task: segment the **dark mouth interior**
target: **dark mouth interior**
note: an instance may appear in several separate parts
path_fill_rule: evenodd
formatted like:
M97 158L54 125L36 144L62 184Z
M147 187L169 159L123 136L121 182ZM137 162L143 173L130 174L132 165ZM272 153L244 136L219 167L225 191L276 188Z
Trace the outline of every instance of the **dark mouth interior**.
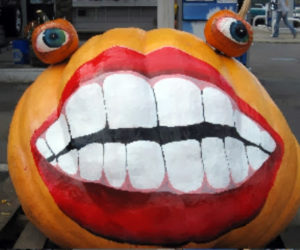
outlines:
M241 137L235 127L231 127L226 125L219 125L203 122L204 123L185 126L168 127L164 126L159 126L152 128L127 128L111 129L107 126L101 131L89 135L71 139L70 143L59 154L48 157L46 161L50 162L61 155L74 149L78 150L91 143L104 143L117 142L125 144L141 140L157 142L158 144L163 145L172 142L193 139L201 142L202 138L213 137L217 137L223 139L228 136L235 138L243 142L247 146L255 146L269 155L271 153L260 146L253 143Z

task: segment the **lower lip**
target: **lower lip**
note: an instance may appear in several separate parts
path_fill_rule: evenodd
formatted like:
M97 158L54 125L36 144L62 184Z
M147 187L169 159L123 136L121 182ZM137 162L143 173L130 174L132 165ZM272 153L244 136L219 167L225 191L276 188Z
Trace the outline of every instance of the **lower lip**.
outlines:
M246 103L237 97L232 89L216 70L207 64L192 57L179 50L171 48L160 49L145 56L128 49L117 47L104 52L93 60L85 64L77 70L67 85L62 96L57 112L36 131L31 140L32 151L41 176L58 206L67 216L92 233L117 241L123 241L138 244L179 245L190 241L201 242L210 241L231 230L246 224L254 218L262 208L275 179L276 174L280 164L283 152L283 144L281 139L266 122L263 118ZM116 190L96 183L85 183L71 178L55 170L46 160L41 158L35 146L36 140L39 136L52 121L57 118L66 99L75 91L83 77L87 79L92 78L96 72L105 72L121 69L133 70L142 73L148 77L152 77L164 73L181 73L211 82L226 91L239 106L240 110L256 121L274 137L278 145L276 149L260 169L248 181L238 188L217 194L178 194L166 192L141 193Z

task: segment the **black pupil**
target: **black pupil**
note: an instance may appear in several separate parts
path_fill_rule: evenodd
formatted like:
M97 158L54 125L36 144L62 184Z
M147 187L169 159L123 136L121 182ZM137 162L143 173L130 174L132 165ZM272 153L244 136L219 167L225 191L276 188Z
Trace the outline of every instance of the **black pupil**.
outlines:
M51 32L50 39L55 40L59 37L58 36L57 34L53 32L52 34Z
M236 26L235 27L235 32L236 36L240 38L244 38L247 34L247 30L245 26L242 22L237 22Z

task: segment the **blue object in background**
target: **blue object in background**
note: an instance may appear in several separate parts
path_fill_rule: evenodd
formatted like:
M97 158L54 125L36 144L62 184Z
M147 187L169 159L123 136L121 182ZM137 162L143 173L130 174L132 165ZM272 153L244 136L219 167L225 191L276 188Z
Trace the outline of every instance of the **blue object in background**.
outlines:
M249 52L247 52L245 53L239 57L236 57L236 59L246 66L247 66L248 62L247 61L247 53Z
M237 11L237 0L203 0L193 1L183 0L182 7L182 16L183 20L188 21L205 21L215 12L222 9L229 9L233 11Z
M182 0L181 5L181 16L180 14L181 19L180 21L182 30L189 32L205 40L204 33L204 27L206 22L209 18L211 16L218 11L224 9L229 9L233 11L237 11L237 0Z
M17 40L13 40L12 44L13 50L13 60L15 64L28 64L29 62L29 43L27 40L23 39L19 39Z
M222 2L213 0L214 1L191 1L193 2L187 1L189 2L185 1L183 3L183 20L188 21L188 20L193 21L206 21L211 15L219 10L225 9L229 9L233 11L237 11L237 3L234 1L227 3Z

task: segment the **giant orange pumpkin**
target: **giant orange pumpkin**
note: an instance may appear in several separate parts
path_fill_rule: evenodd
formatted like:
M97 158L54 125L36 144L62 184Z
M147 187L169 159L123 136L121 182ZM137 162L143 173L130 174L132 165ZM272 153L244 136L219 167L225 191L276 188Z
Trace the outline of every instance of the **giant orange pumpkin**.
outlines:
M111 30L91 39L72 55L71 61L46 69L27 90L17 105L10 129L8 149L9 171L25 213L34 224L53 241L64 247L112 248L142 246L227 247L261 247L277 236L293 217L298 207L300 193L299 146L282 114L256 78L242 65L234 59L218 54L208 45L191 34L170 29L156 29L148 32L133 28Z

